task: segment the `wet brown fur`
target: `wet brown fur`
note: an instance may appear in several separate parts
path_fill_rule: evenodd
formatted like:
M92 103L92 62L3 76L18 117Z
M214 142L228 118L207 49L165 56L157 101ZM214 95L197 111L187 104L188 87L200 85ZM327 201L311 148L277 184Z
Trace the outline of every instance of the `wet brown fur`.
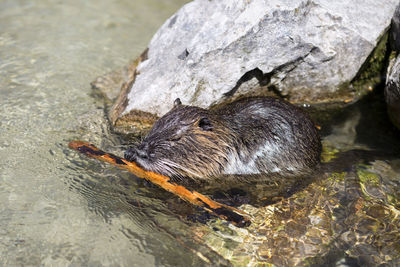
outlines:
M295 176L309 172L318 164L321 146L317 131L312 122L306 114L298 108L284 101L278 99L265 97L243 99L218 108L208 110L197 107L181 105L179 100L172 110L167 113L154 124L152 129L140 145L128 149L125 154L126 159L135 162L145 169L178 178L189 177L200 179L208 179L226 174L276 174L284 176Z

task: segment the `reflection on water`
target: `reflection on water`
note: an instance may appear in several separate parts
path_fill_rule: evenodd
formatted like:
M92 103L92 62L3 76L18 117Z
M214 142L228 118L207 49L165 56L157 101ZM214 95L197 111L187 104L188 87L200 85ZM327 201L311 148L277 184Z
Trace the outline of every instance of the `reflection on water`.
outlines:
M162 200L154 197L154 190L132 179L130 175L80 156L66 147L68 140L78 138L90 141L111 150L117 150L112 138L105 138L109 132L101 105L90 96L90 83L97 76L120 67L142 52L152 35L165 19L187 1L183 0L91 1L54 1L2 0L0 4L0 222L0 266L40 265L55 266L97 266L101 265L150 266L158 265L175 266L203 265L205 259L191 251L191 244L177 242L177 236L187 227L169 212ZM176 222L176 229L162 229L160 221ZM218 261L218 257L204 249L204 256Z

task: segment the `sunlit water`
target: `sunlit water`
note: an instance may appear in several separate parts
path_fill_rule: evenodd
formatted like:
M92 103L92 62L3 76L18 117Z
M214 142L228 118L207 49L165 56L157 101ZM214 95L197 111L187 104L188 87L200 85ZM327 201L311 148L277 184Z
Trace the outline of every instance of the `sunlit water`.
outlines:
M9 266L180 266L201 265L205 262L189 248L191 244L177 243L177 234L186 226L173 216L167 216L168 212L161 200L150 198L152 194L165 193L156 188L148 190L128 174L82 157L67 148L68 141L79 138L113 149L113 141L103 138L109 134L102 106L91 95L90 83L98 76L122 66L142 52L151 37L163 21L187 1L183 0L55 1L11 1L0 1L0 266ZM176 221L174 231L160 227L159 221Z

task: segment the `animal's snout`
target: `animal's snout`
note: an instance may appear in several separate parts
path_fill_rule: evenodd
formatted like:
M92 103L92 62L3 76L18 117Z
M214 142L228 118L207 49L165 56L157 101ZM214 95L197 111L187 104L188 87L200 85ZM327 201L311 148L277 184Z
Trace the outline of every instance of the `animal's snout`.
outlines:
M127 160L133 162L131 161L135 161L136 156L136 152L135 148L129 148L125 151L124 156L124 158Z
M137 158L145 159L149 159L148 146L147 144L140 144L140 145L136 147L132 147L126 150L124 154L124 158L129 161L136 161Z
M148 152L146 150L142 149L136 148L136 152L137 156L144 159L148 159L149 155L148 157Z

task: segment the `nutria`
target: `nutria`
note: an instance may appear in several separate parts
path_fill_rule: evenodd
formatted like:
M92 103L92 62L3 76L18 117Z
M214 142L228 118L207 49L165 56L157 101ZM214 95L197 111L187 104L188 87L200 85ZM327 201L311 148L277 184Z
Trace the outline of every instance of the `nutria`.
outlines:
M153 127L140 145L128 149L125 153L125 159L135 162L144 169L160 173L167 176L180 178L187 177L206 180L216 176L235 174L243 175L258 174L276 174L284 176L295 176L308 173L318 164L321 150L321 143L316 129L312 121L302 110L287 102L279 99L266 97L242 99L220 107L209 110L193 106L182 105L179 99L175 100L173 108L156 122Z

